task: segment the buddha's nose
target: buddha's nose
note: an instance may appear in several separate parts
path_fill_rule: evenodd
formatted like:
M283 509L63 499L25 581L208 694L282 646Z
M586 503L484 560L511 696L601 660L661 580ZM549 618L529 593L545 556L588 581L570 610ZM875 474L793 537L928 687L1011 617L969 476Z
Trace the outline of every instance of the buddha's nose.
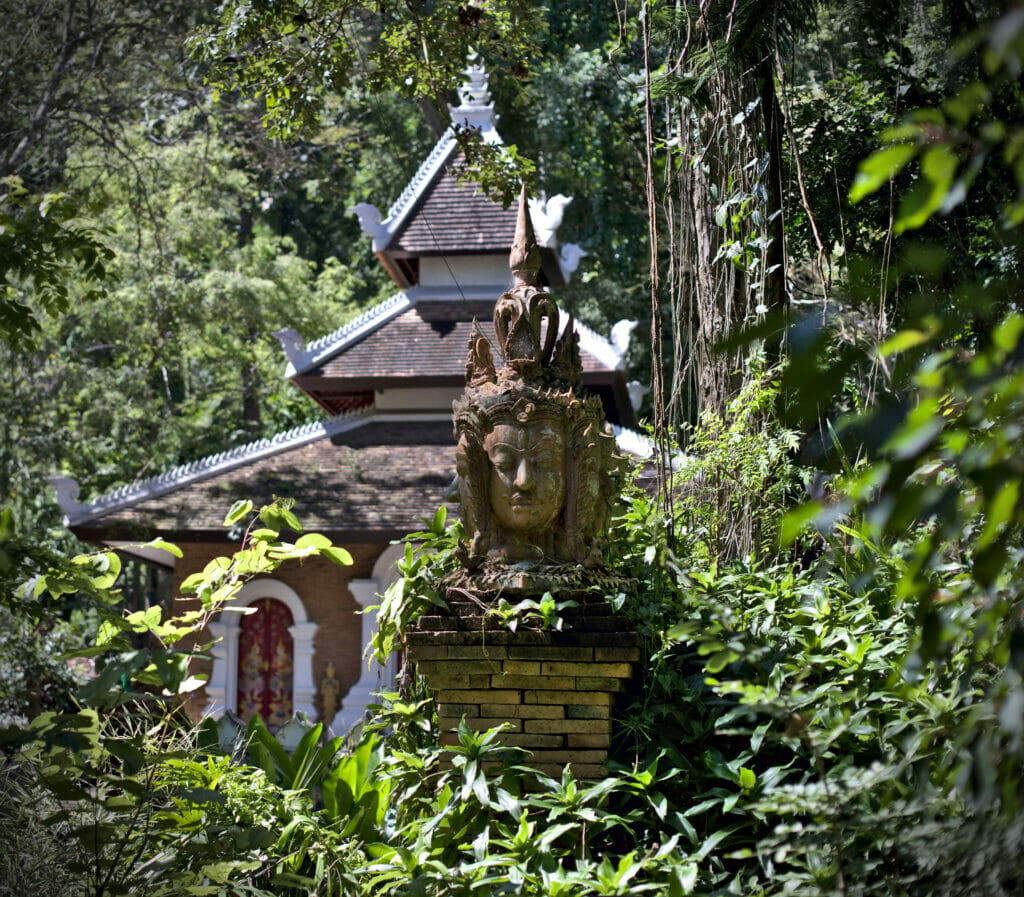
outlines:
M533 479L532 467L527 459L523 457L518 465L515 483L516 488L522 491L528 491L532 489Z

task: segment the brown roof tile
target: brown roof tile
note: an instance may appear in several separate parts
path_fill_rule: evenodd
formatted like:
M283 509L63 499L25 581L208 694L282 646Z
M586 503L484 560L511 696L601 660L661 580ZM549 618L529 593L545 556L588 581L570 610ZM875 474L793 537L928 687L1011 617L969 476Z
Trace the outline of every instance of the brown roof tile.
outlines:
M359 379L382 377L449 377L459 383L464 378L467 355L467 344L475 315L485 336L491 341L496 365L501 361L492 323L493 302L421 302L358 342L348 347L325 363L322 368L305 372L305 377L316 376L326 379ZM584 351L582 355L584 372L608 370L595 358ZM304 388L315 389L314 383L303 383Z
M465 163L464 155L459 152L426 189L417 206L395 235L387 248L388 252L403 251L415 255L489 252L508 252L514 237L517 213L515 206L506 208L488 198L475 183L459 184L455 173L459 165Z
M351 539L355 534L386 539L421 529L421 517L432 516L443 500L454 475L454 443L450 423L405 423L370 423L332 439L328 437L214 475L185 482L177 489L74 527L83 538L145 538L157 532L170 539L209 533L211 538L224 538L223 516L235 500L249 498L259 505L279 496L296 498L295 512L305 528Z

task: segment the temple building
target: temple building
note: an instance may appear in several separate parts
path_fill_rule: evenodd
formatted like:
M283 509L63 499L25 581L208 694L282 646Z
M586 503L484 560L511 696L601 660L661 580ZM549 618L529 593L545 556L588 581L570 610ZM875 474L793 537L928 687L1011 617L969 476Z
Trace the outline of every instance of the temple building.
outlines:
M67 525L83 540L116 548L169 571L175 596L182 579L238 546L222 521L233 501L248 498L260 505L279 495L295 498L294 512L307 531L320 532L350 551L355 563L346 569L319 558L282 566L275 575L246 582L238 602L258 609L249 615L225 614L210 629L219 638L207 685L189 702L192 715L259 714L276 726L300 712L325 722L338 734L360 720L374 692L393 683L395 671L365 662L364 650L374 626L374 613L361 614L397 576L393 565L404 549L393 542L421 528L445 500L456 471L451 404L464 387L468 339L475 318L489 338L495 300L510 286L509 253L516 226L516 207L504 208L455 176L462 157L451 129L442 136L385 216L366 203L352 209L397 288L395 295L336 330L307 343L291 328L276 333L287 358L286 376L327 413L321 421L181 466L82 503L77 482L64 478L54 480ZM584 386L600 397L621 449L642 456L650 452L649 444L629 428L636 424L624 376L624 357L632 322L620 322L610 341L577 322ZM541 281L555 296L571 276L582 253L576 246L558 246L556 232L568 197L530 202L542 258ZM501 143L484 71L473 67L451 116L454 123L477 129L484 140ZM178 544L184 557L131 545L157 536Z

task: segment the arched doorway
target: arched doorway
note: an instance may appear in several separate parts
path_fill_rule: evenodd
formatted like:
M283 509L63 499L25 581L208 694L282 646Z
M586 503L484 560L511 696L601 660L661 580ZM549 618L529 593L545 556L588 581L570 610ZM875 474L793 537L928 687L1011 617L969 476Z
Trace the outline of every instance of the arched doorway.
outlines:
M255 610L242 618L239 630L237 688L236 706L238 716L245 722L258 713L271 731L275 731L289 721L293 714L294 645L290 630L294 623L290 610L283 602L269 597L264 597L249 603Z
M203 712L218 717L226 711L239 714L239 675L244 655L239 649L243 622L258 614L258 606L267 599L283 604L290 614L293 622L287 629L291 642L292 669L291 692L291 709L294 714L305 713L310 720L316 717L314 698L316 688L313 678L313 643L318 625L309 620L302 599L289 585L268 577L259 577L245 583L231 606L238 608L256 606L256 614L241 615L226 609L208 628L209 635L214 639L212 668L206 691L208 702Z

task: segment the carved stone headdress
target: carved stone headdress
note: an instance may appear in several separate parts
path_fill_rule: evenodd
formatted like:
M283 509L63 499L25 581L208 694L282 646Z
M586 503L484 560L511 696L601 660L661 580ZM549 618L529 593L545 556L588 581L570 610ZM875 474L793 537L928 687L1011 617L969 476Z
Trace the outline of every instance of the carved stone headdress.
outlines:
M521 196L516 233L510 257L513 285L495 304L493 324L504 365L495 367L490 344L475 321L468 345L465 392L453 403L459 492L463 524L470 540L461 557L470 585L492 590L505 589L527 592L561 588L579 589L618 581L601 563L603 536L607 531L621 463L599 399L579 393L582 368L578 340L571 315L563 331L559 331L560 313L551 296L539 287L540 252L535 239L524 186ZM503 525L492 506L494 477L500 476L488 452L488 438L497 428L542 429L549 439L560 439L565 453L556 455L563 470L545 472L550 479L562 478L550 519L541 529ZM532 464L528 446L516 464Z

